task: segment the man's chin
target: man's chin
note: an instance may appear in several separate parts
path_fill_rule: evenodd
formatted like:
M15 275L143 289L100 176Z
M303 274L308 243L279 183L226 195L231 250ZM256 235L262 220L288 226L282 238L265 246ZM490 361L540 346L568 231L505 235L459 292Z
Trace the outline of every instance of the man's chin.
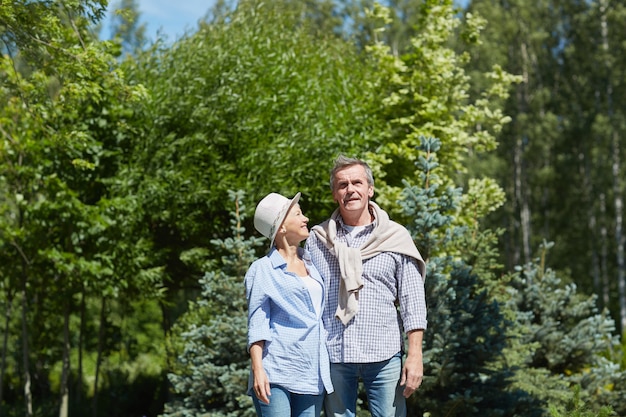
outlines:
M360 200L352 200L354 201L349 201L343 204L343 209L346 210L350 211L351 210L358 210L362 209L362 205Z

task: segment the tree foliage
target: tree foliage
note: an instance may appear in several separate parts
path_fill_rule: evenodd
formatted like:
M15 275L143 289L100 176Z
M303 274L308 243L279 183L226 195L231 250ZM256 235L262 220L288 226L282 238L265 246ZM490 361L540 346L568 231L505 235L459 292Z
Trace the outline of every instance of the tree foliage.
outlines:
M142 220L153 244L152 263L163 266L167 284L166 329L184 309L187 298L196 296L202 270L181 260L182 253L196 248L213 250L209 240L223 236L229 221L226 203L230 189L247 189L251 200L256 201L269 192L278 190L286 194L303 191L303 205L313 221L331 208L330 195L327 191L327 173L321 161L331 161L340 151L360 153L376 139L377 121L367 115L377 98L368 80L374 69L346 41L319 32L298 3L242 1L236 9L201 24L196 32L184 37L171 46L161 43L122 65L132 82L145 86L149 93L141 111L142 127L134 143L132 168L127 171L127 192L140 198L145 216Z
M197 31L178 42L171 48L153 49L128 72L151 91L149 106L150 133L139 152L145 171L146 186L160 190L165 197L155 197L155 205L168 196L182 194L173 202L184 201L181 207L172 206L168 215L183 216L173 210L184 211L184 219L164 218L167 223L178 226L182 235L198 233L195 229L206 226L206 235L212 236L229 222L222 203L227 200L227 190L245 187L255 191L249 197L254 200L275 189L290 190L307 189L307 198L315 202L313 218L331 204L326 188L328 174L319 165L321 161L330 161L341 150L349 153L361 151L376 140L377 128L375 120L368 115L378 98L369 86L373 68L359 56L349 43L323 33L303 17L303 10L298 2L266 2L242 1L235 11L200 25ZM214 220L210 223L200 221L208 216Z
M623 397L624 392L618 381L625 377L625 371L620 369L620 343L615 334L615 323L606 310L598 311L595 296L587 296L579 292L577 286L566 281L544 263L546 252L552 245L546 243L540 248L543 252L541 258L532 263L518 268L511 280L511 304L516 314L516 332L521 344L533 347L522 363L524 371L536 375L543 374L544 382L539 384L535 378L528 380L522 371L517 376L518 386L524 386L526 390L562 412L566 410L572 400L572 388L579 387L577 398L598 413L603 408L610 408L620 415L624 413Z
M423 138L416 150L418 154L416 168L417 184L405 180L404 198L401 203L405 213L412 221L407 225L418 246L425 248L428 255L428 268L426 280L429 328L425 334L424 347L425 377L423 385L410 400L411 415L454 416L495 415L507 416L522 415L541 415L541 404L525 391L513 388L515 369L504 366L494 366L494 361L503 354L509 342L506 329L511 325L505 307L496 297L498 287L502 285L495 275L492 263L496 255L490 249L495 243L488 233L458 225L454 220L457 209L462 201L462 189L444 185L445 171L436 158L442 142L434 138ZM460 241L467 243L463 252L452 250Z
M139 53L147 44L146 33L146 23L140 23L140 14L138 0L119 0L111 18L111 31L112 37L116 38L122 47L122 52L131 55L135 53Z
M3 5L0 12L3 52L0 62L0 181L3 185L0 200L0 239L2 263L3 308L7 311L3 327L8 337L21 336L15 350L3 343L2 356L2 392L23 392L25 416L56 406L61 417L68 413L70 387L78 393L85 391L84 383L95 378L90 387L96 405L103 352L121 348L117 341L103 337L98 339L88 322L94 319L102 331L114 320L105 320L110 305L158 295L158 275L146 267L144 254L149 245L133 234L138 225L133 216L139 209L136 199L115 193L116 174L127 161L124 157L134 128L128 122L132 117L132 107L143 97L142 87L128 85L114 62L118 47L112 42L94 42L89 26L102 16L106 3L97 1L79 2L15 2ZM98 364L88 376L82 359L89 356L92 352ZM57 381L58 398L52 397L50 379ZM103 311L90 315L90 306L97 302ZM60 377L51 375L60 368ZM12 382L5 390L4 380ZM74 401L81 395L74 393Z
M623 188L622 42L624 6L618 2L497 3L474 0L465 15L450 1L410 0L387 2L385 7L370 1L239 1L220 1L198 28L172 43L162 39L145 49L136 1L124 1L116 39L100 43L93 34L107 1L3 1L0 18L0 306L5 313L1 325L0 415L99 415L131 417L164 413L171 415L252 415L250 400L244 391L249 366L245 346L245 307L241 279L248 263L262 252L252 235L250 203L271 191L304 194L302 203L313 224L327 217L332 209L327 169L338 152L366 158L375 169L377 201L410 229L429 264L427 282L430 327L425 336L426 377L422 388L410 401L411 413L438 415L623 415L624 356L611 315L622 306L614 295L624 292L621 219ZM544 239L557 242L549 254L539 245ZM166 400L163 389L169 381L172 390ZM541 247L538 261L530 248ZM584 294L595 288L598 298Z
M623 254L624 145L623 83L624 57L622 35L626 10L622 2L590 1L541 2L535 5L523 1L497 2L473 0L468 7L472 14L480 14L488 21L481 42L469 50L476 58L471 63L472 70L479 73L497 63L508 72L521 75L524 81L512 89L504 111L513 117L500 136L497 157L478 164L493 175L505 190L509 204L493 218L493 224L507 225L500 249L507 268L528 262L534 257L533 251L545 239L558 243L550 253L553 267L570 275L584 292L599 294L598 303L610 309L613 317L619 317L618 331L622 333L626 316L626 275Z
M493 415L502 416L545 416L549 407L556 412L566 412L571 405L573 390L578 386L578 399L594 411L605 413L610 409L622 414L621 398L624 394L618 382L625 376L619 365L620 355L619 339L614 335L614 321L595 307L595 298L578 293L575 285L565 285L555 272L545 267L545 252L541 260L527 265L508 276L498 275L494 236L488 232L457 226L453 220L456 208L461 200L461 190L443 186L439 174L444 171L437 162L436 154L441 142L432 138L422 138L416 172L420 183L414 185L406 181L402 206L412 221L408 226L420 247L424 247L428 255L427 295L429 302L429 327L425 339L426 380L411 402L414 415L451 416ZM463 241L465 251L449 251Z
M168 355L174 359L169 376L175 398L167 403L163 417L202 416L255 416L251 398L246 393L249 370L249 359L247 351L247 314L243 278L248 267L256 257L257 247L263 242L262 238L245 238L246 228L241 224L245 217L244 192L230 192L230 199L234 206L231 223L232 237L212 241L219 251L224 253L220 260L212 260L205 263L206 273L199 283L203 291L197 301L190 302L188 310L177 322L171 333ZM195 253L189 255L188 260L201 261L207 254Z
M406 53L397 59L389 53L389 47L380 42L372 45L373 55L379 56L388 91L381 110L382 116L389 126L388 134L382 138L375 152L368 154L377 167L381 167L378 177L382 177L382 198L393 204L399 195L403 179L412 173L412 166L417 157L416 149L422 137L436 137L443 145L437 157L446 173L442 180L458 183L460 174L466 172L465 161L469 154L482 155L496 147L495 136L510 119L499 108L502 99L507 97L509 85L518 80L496 66L483 76L491 81L480 91L480 97L472 101L468 95L469 78L464 69L469 59L469 54L457 53L448 45L458 23L452 1L426 1L421 3L416 32ZM480 21L468 15L469 22L467 39L475 39L480 34ZM388 12L383 7L373 14L384 19ZM490 207L497 208L503 201L497 198L488 203Z

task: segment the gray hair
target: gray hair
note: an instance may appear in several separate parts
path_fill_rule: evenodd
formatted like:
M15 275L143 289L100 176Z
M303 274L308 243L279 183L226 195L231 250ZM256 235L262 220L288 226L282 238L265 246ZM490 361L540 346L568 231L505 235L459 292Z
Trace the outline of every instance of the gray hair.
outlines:
M340 154L334 162L334 165L330 172L330 185L331 191L334 191L334 186L335 176L337 172L345 168L353 166L358 165L362 166L365 170L367 181L369 186L374 186L374 182L373 175L372 171L369 165L364 161L357 158L351 158Z

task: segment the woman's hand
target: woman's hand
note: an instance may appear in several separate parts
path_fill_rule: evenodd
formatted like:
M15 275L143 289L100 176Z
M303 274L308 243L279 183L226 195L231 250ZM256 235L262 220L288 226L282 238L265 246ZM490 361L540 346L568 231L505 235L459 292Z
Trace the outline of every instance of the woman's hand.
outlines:
M271 395L270 383L262 363L262 354L265 341L259 341L252 344L249 350L252 362L253 382L253 387L255 395L259 401L269 404L269 398Z
M265 372L261 366L261 369L253 371L254 381L253 386L254 392L256 396L259 401L269 404L269 397L271 396L270 387L269 381Z

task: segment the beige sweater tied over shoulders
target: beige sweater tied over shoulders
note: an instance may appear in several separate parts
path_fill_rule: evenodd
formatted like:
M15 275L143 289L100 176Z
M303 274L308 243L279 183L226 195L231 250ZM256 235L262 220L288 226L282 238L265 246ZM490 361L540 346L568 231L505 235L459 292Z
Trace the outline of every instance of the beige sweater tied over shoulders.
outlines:
M339 290L339 300L335 316L345 325L358 313L358 292L363 286L362 272L363 268L362 264L363 260L373 257L382 252L394 252L412 257L417 261L419 272L425 280L426 265L406 228L389 219L389 215L375 203L369 202L375 221L374 229L369 239L359 248L348 247L345 243L336 241L337 231L337 220L340 214L337 208L328 220L312 228L313 231L326 246L338 259L341 273L341 280Z

